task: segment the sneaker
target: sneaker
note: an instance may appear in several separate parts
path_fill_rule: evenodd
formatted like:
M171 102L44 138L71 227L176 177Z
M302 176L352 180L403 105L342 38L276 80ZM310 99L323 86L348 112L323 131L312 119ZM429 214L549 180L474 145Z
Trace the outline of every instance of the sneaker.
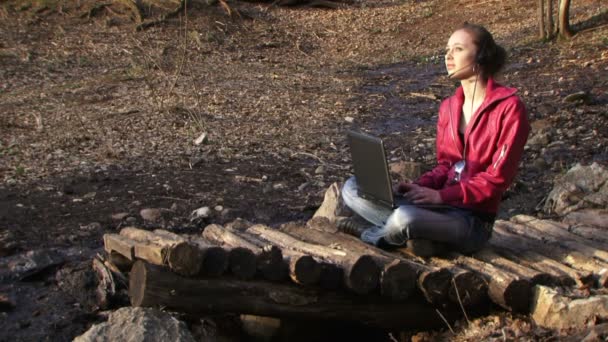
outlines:
M336 217L336 225L339 231L360 238L363 231L369 227L369 225L354 217Z
M443 244L429 240L419 239L411 239L407 241L407 249L417 256L422 257L429 257L438 255L444 253L446 250Z

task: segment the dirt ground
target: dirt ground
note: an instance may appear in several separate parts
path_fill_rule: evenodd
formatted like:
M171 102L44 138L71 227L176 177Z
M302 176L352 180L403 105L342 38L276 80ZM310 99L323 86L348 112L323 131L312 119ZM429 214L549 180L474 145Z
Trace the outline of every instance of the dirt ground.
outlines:
M435 124L439 102L454 91L456 85L446 78L442 51L452 30L465 20L486 25L511 56L501 82L516 87L528 108L534 134L548 133L540 146L527 149L517 181L506 194L499 216L503 219L518 213L537 214L556 177L577 163L608 163L608 4L602 0L574 1L571 10L571 22L578 33L572 40L544 42L537 40L536 5L527 0L355 1L333 9L284 6L229 1L231 15L221 6L194 3L187 11L163 23L138 32L127 10L112 6L92 12L94 1L0 1L0 231L13 242L12 254L45 248L82 248L82 253L59 268L27 281L0 284L0 292L17 297L15 309L0 313L0 340L70 340L101 317L91 296L90 258L102 245L101 235L127 225L162 227L179 233L199 231L206 223L225 223L238 217L271 225L310 218L330 183L345 180L351 173L345 130L361 129L384 138L391 161L417 161L427 169L433 162ZM458 340L499 339L552 339L557 333L536 328L523 317L500 315L478 324L477 335L469 336L471 327L463 325L449 338ZM189 220L190 212L205 205L212 209L212 215L203 222ZM144 208L159 208L163 216L155 222L144 221L139 213ZM583 90L585 99L573 102L563 101L569 95ZM207 140L198 146L193 141L204 132Z

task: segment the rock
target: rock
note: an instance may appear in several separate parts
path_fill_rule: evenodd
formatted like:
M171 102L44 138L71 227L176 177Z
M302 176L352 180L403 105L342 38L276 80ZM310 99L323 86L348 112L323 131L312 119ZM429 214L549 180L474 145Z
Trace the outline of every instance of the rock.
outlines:
M152 222L156 222L162 218L162 213L161 209L155 208L145 208L140 211L140 215L145 221Z
M341 187L338 183L334 183L329 186L325 193L324 199L321 205L318 209L313 216L313 218L318 217L323 217L327 218L330 222L334 222L337 216L350 216L350 210L346 206L343 201L341 195Z
M252 226L254 224L249 221L245 219L240 218L236 218L236 219L231 222L230 222L225 225L227 229L228 228L233 229L239 231L243 231Z
M126 224L133 225L137 223L137 218L132 216L130 216L125 219Z
M324 174L326 171L326 170L325 166L321 165L319 166L315 169L315 174L320 175L320 174Z
M19 280L36 275L52 267L57 266L65 262L66 256L58 250L54 249L45 249L41 250L29 251L21 254L10 256L3 260L7 268L4 267L0 268L0 283L11 281Z
M204 132L200 135L194 140L194 144L197 145L199 145L203 143L206 143L208 139L207 134L208 133Z
M102 230L102 226L101 223L97 222L93 222L87 225L80 226L80 229L89 232L95 232L100 231Z
M88 331L74 339L74 342L125 341L130 341L163 342L167 341L178 342L193 342L195 341L185 324L167 313L153 308L129 307L124 307L110 314L107 322L92 326Z
M4 312L12 310L16 307L16 301L14 297L6 293L0 293L0 312Z
M349 116L345 116L347 117L344 117L344 120L349 123L353 123L354 122L354 118Z
M390 163L389 166L390 173L394 174L398 176L400 180L405 181L411 181L416 179L420 176L421 172L421 164L416 162L400 161L398 162Z
M537 285L535 291L531 307L531 316L538 325L548 328L561 330L566 329L575 329L579 330L585 328L591 322L595 322L596 319L604 319L608 318L608 295L598 295L582 299L571 299L561 295L555 290L545 286Z
M121 221L126 218L129 214L130 213L122 212L120 213L112 214L111 217L112 220L115 221Z
M218 205L214 207L214 210L218 212L219 212L223 211L224 207L222 205Z
M7 229L0 231L0 257L8 256L12 254L16 251L20 244L16 240L15 234Z
M577 164L564 175L560 177L554 182L555 186L549 194L544 207L544 211L549 214L565 215L569 213L577 210L597 207L602 208L608 207L608 170L596 162L589 166L584 166Z
M566 96L563 100L564 102L568 102L572 103L574 102L587 103L591 100L590 96L587 92L583 91L578 91L580 92L573 93Z
M287 186L285 182L277 182L273 184L272 187L275 190L283 190L287 188Z
M210 208L205 206L206 207L201 207L193 211L190 216L190 221L194 221L196 220L208 218L211 214L211 210Z
M550 133L546 131L541 131L539 132L538 132L528 139L527 144L529 146L538 149L542 147L547 146L550 142Z

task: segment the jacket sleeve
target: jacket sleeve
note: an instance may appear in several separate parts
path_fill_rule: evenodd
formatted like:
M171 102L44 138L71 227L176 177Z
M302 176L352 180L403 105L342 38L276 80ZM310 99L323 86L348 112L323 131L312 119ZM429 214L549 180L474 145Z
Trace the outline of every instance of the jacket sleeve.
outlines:
M440 196L444 202L450 202L461 199L465 205L477 204L502 195L512 182L517 172L519 164L530 129L525 107L518 97L515 101L511 101L506 106L503 117L497 131L499 135L496 148L493 154L492 163L484 171L477 173L455 185L440 190Z
M447 108L449 104L447 99L440 107L439 116L437 124L436 146L437 164L433 169L421 175L414 183L426 187L434 189L441 189L444 185L447 179L447 176L451 166L451 164L443 150L446 146L444 141L445 134L445 130L449 129L448 125L449 117L448 118L449 112Z

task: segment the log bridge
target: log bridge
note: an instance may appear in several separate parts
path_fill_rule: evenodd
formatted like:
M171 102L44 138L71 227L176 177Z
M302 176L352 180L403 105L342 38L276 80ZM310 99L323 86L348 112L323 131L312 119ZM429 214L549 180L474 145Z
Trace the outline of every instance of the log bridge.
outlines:
M488 247L470 257L453 253L440 257L420 258L403 249L387 251L370 246L351 236L340 233L321 218L314 218L306 224L290 223L274 228L239 220L224 226L213 224L205 227L201 235L180 235L162 230L148 231L131 227L123 228L120 234L104 234L104 245L110 261L129 274L129 295L132 306L162 307L191 314L236 313L278 317L351 320L382 328L432 328L471 313L482 312L494 304L512 312L529 313L535 284L570 289L608 286L608 242L588 234L593 228L572 230L567 224L520 215L508 221L498 220Z

